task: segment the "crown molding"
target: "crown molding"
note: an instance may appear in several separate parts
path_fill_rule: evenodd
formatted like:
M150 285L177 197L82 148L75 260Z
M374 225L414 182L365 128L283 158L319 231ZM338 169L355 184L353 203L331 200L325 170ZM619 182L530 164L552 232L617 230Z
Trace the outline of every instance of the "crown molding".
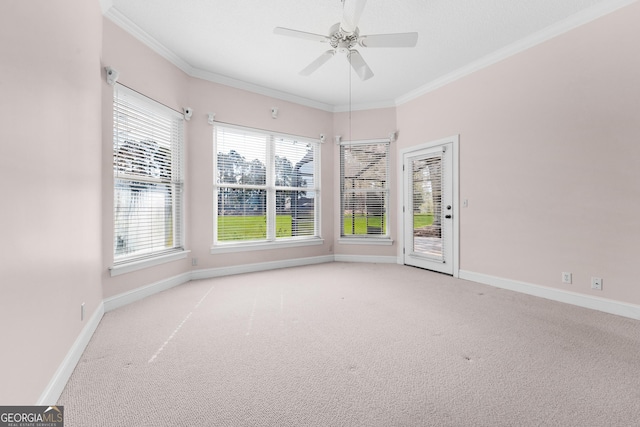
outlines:
M543 29L527 37L496 51L452 72L432 81L425 85L400 97L396 98L394 105L398 106L444 86L455 81L510 57L576 28L638 1L639 0L614 0L598 4Z
M188 74L193 77L228 86L258 94L314 108L327 111L332 112L334 107L332 105L313 100L277 90L243 81L226 76L196 68L192 68Z
M393 100L389 100L351 105L332 105L225 76L193 67L183 59L170 50L113 7L113 0L99 0L103 15L119 26L191 77L197 78L297 104L330 112L340 112L388 108L392 108L410 101L503 60L569 31L640 0L612 0L598 4L565 19L521 40L483 57L469 64L430 82Z
M172 51L167 48L115 8L111 7L104 15L113 22L164 58L169 61L187 74L191 74L193 67ZM112 1L110 0L101 0L104 1Z
M103 15L106 15L109 10L113 7L113 0L99 0L100 5L101 9Z
M348 104L333 106L332 112L336 113L341 112L355 111L380 109L387 108L392 108L396 107L396 102L392 100L388 100L382 101L355 104L350 106Z
M200 69L194 67L161 43L116 9L113 6L112 0L101 0L101 4L103 11L103 15L147 46L191 77L198 78L212 82L217 83L258 94L318 109L330 112L333 112L334 107L328 104L269 88Z

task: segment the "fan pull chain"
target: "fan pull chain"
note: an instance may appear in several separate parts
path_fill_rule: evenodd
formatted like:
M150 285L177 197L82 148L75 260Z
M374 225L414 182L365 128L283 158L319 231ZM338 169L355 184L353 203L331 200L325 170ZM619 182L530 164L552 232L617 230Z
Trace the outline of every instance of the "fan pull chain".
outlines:
M351 62L351 56L350 51L348 55L349 65L349 72L348 76L349 88L349 113L348 117L349 121L349 140L351 143L352 139L352 117L351 119L352 113L352 78L353 68Z

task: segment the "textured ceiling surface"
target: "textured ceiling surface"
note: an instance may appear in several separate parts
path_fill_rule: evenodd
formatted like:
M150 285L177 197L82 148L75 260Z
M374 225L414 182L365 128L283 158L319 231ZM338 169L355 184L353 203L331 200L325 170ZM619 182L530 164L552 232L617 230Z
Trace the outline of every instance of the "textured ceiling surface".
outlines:
M327 35L331 26L342 19L342 0L102 0L105 16L145 40L166 53L188 73L239 87L264 88L285 99L289 96L337 110L346 105L380 106L395 105L399 99L500 51L556 27L585 22L622 5L624 0L368 0L359 23L360 34L380 34L402 32L419 32L418 43L414 48L357 48L375 74L370 80L361 81L352 72L345 54L337 54L312 75L305 77L297 73L329 48L325 43L273 34L276 26Z

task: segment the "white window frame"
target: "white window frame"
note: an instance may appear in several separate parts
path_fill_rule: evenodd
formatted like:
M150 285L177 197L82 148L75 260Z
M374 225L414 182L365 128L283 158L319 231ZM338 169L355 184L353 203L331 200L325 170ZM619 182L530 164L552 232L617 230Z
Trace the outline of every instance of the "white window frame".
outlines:
M240 252L255 250L263 250L315 245L320 245L324 243L321 233L321 146L320 140L297 135L293 135L219 122L214 122L213 137L213 241L210 254ZM218 128L234 129L263 135L267 137L266 158L266 184L264 188L267 193L266 215L267 219L267 234L266 239L256 240L218 241L218 192L220 188L237 187L228 183L217 183L216 179L218 171L217 156L216 132ZM275 144L277 138L291 139L313 144L314 148L314 185L313 189L305 188L314 192L314 234L307 236L277 237L275 232L276 208L276 190L289 190L285 187L276 187L274 178L275 172Z
M339 219L338 223L339 231L338 244L392 245L393 241L390 235L390 173L391 151L391 139L372 139L370 140L341 141L339 145L339 190L340 194ZM384 230L382 234L370 234L344 235L344 221L345 201L344 186L343 182L344 176L343 163L344 165L343 152L343 148L348 146L377 145L375 144L386 145L387 151L386 150L385 186L380 190L385 193L384 212L386 216L386 220L384 226Z
M185 228L184 219L184 118L182 114L120 84L115 84L114 89L114 100L113 104L114 112L114 144L113 157L117 160L116 148L118 144L118 136L120 132L136 132L130 125L119 124L123 117L128 118L141 129L135 138L153 138L154 131L153 124L154 120L165 121L165 125L171 128L170 137L163 136L164 140L169 139L171 157L170 174L170 179L165 179L141 176L120 171L117 167L113 168L114 185L113 228L114 232L113 241L113 265L109 269L111 277L117 275L176 260L186 258L188 253L184 247ZM118 254L118 245L116 231L116 184L117 180L145 183L152 183L157 182L164 185L169 185L172 190L171 195L171 236L172 242L171 247L143 250L129 254Z

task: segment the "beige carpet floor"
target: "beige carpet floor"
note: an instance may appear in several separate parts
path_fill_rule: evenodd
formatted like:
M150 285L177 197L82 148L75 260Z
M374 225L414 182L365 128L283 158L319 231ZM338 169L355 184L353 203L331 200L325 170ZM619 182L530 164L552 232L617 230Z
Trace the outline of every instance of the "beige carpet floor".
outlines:
M448 426L640 426L640 322L399 265L331 263L190 282L106 314L57 403L65 407L65 426Z

